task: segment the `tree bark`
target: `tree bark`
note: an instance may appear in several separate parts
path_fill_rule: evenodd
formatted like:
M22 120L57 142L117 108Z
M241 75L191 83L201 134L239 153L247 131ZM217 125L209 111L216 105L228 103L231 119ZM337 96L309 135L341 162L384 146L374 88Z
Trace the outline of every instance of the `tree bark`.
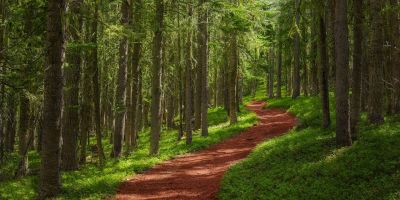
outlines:
M383 50L384 39L383 38L383 18L382 14L383 6L384 2L380 0L370 0L371 20L371 46L370 59L371 63L369 65L369 104L368 119L370 123L376 124L380 124L384 122L383 110L384 104L384 67Z
M393 109L393 113L396 114L400 114L400 58L400 40L399 29L400 23L399 14L398 10L399 4L398 0L390 0L390 20L389 24L390 28L390 37L391 49L390 53L391 59L390 66L393 72L392 79L393 89L392 99Z
M323 5L320 12L321 12L319 18L319 42L320 64L320 83L321 101L323 116L323 121L322 125L325 129L329 127L331 123L330 115L329 94L329 65L327 47L327 39L325 14L325 6L322 4Z
M318 39L312 39L311 46L311 95L316 96L318 95L319 91L318 67L317 63L318 47ZM311 35L314 36L318 34L318 16L319 15L313 14L317 12L312 10L313 16L316 16L316 18L313 22L311 30Z
M125 35L120 39L119 50L119 63L118 76L116 98L116 113L115 122L114 141L113 148L112 157L117 158L121 157L123 139L124 139L125 124L126 110L126 92L127 80L128 58L128 39ZM121 7L121 13L122 15L120 24L125 28L127 28L129 24L129 20L130 0L123 0Z
M268 74L268 89L269 89L268 93L269 98L274 98L274 77L275 59L274 50L272 49L270 49L269 57L270 66Z
M352 84L351 106L350 109L351 116L350 114L350 129L352 140L354 141L358 139L358 124L360 119L361 105L361 86L362 64L362 59L363 51L362 47L363 41L363 0L354 0L354 21L353 30L354 34L353 61Z
M87 64L83 66L83 77L82 92L82 96L80 118L81 131L80 132L80 150L79 163L82 165L86 163L86 154L88 137L92 126L92 87L91 73L89 64L85 63ZM88 56L86 56L86 59L88 59Z
M199 0L199 10L198 27L199 31L198 35L199 53L199 67L201 71L201 134L204 138L208 136L208 103L209 97L208 99L209 93L208 95L209 90L208 85L208 37L209 39L208 32L208 9L207 0Z
M294 37L294 61L293 80L293 91L292 98L296 98L300 96L301 83L300 70L300 40L299 31L297 27ZM295 0L295 9L296 26L299 27L300 25L300 0Z
M25 91L23 91L20 95L19 124L18 132L19 142L18 149L19 155L21 158L21 163L15 177L19 177L27 175L28 171L28 158L26 153L28 146L28 142L30 115L30 103L28 98L25 93Z
M8 152L13 152L14 150L15 141L16 131L16 110L15 95L16 94L12 93L10 94L9 94L7 106L8 108L8 112L6 134L6 142L5 140L6 150Z
M64 61L64 29L63 20L66 8L64 0L48 0L47 3L48 10L47 11L47 52L46 56L47 62L47 66L44 72L44 106L43 111L44 117L43 136L41 156L40 178L39 185L40 187L38 199L45 199L55 197L61 191L60 172L61 148L60 149L61 131L61 116L63 104L63 75L62 68Z
M277 77L277 81L276 96L277 98L281 98L282 96L282 64L282 43L283 42L279 41L278 54L278 62Z
M154 155L158 154L161 129L161 85L162 67L163 63L162 54L163 32L164 26L164 0L155 0L156 8L154 37L153 40L153 56L152 79L152 87L151 91L152 95L151 110L151 127L150 150L150 154Z
M352 143L349 130L349 57L348 59L349 53L348 28L347 17L347 0L336 0L335 17L336 21L335 26L335 34L336 68L336 84L335 88L336 108L336 142L338 146L350 146Z
M99 14L98 13L98 6L97 1L94 6L94 12L92 24L92 32L93 34L92 39L92 43L97 45L92 49L92 54L91 58L93 63L92 68L93 91L94 113L95 126L96 138L96 144L99 161L99 166L103 166L105 162L105 156L102 143L101 121L100 100L100 91L99 72L98 55L97 34Z
M79 85L82 59L81 58L81 48L76 46L81 44L82 27L83 25L81 9L84 0L71 0L69 3L70 10L67 28L67 32L70 42L74 44L74 47L67 49L66 58L68 65L64 69L66 87L64 90L64 98L65 106L63 112L63 120L62 137L63 141L62 146L62 168L67 171L75 170L79 168L78 155L78 145L79 121Z
M237 89L236 91L238 64L238 47L237 34L235 33L231 33L230 38L230 45L229 72L228 80L229 80L228 84L229 102L229 115L230 123L232 124L236 124L237 122L237 108L236 103L237 105L236 99L236 95Z
M193 64L192 60L193 56L192 45L192 40L193 34L189 27L187 31L186 43L185 58L186 63L185 66L185 122L186 140L186 144L191 144L192 142L192 92L191 94L192 86L192 74ZM188 6L188 12L189 18L191 18L193 13L193 9L191 4L189 5Z

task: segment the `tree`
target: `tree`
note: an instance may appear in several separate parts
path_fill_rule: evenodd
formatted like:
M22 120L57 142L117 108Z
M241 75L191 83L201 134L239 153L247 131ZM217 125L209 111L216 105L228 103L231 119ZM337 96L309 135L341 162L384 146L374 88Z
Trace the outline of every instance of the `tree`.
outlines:
M400 114L400 68L398 67L400 64L400 45L399 30L400 22L398 9L399 7L399 0L389 0L390 10L389 15L390 13L389 23L390 31L389 35L391 48L390 57L390 66L393 73L391 78L393 86L392 100L393 102L393 112L396 114Z
M185 64L185 122L186 140L186 144L191 144L192 142L192 91L191 93L192 87L192 72L193 64L192 57L193 59L192 42L193 34L189 23L186 38L185 59L186 63ZM188 10L189 22L190 24L191 20L193 13L192 3L191 1L189 5L188 3Z
M323 128L328 128L330 125L331 121L330 117L329 92L329 67L327 47L327 42L326 23L325 6L323 2L320 5L319 22L319 42L320 66L320 83L321 101L323 117L323 122L322 124Z
M46 55L47 61L47 66L44 73L44 105L43 109L44 119L43 129L41 158L40 177L40 184L39 199L45 199L57 196L61 190L60 173L60 168L61 150L60 146L61 132L61 114L63 103L62 99L63 93L63 74L62 69L64 61L64 29L63 20L66 8L65 1L61 0L48 0L47 3L48 8L47 17L47 51Z
M208 36L208 6L206 0L199 0L199 17L198 21L199 31L198 37L199 49L199 59L198 61L201 72L201 102L201 136L208 136L208 91Z
M350 109L351 116L350 127L351 136L353 141L357 140L358 125L360 117L361 105L361 83L362 63L362 59L363 51L362 53L363 35L363 0L354 0L354 21L353 30L354 34L353 61L352 84L351 106Z
M116 98L116 111L115 126L112 157L118 158L121 156L123 139L124 139L125 124L126 108L126 91L127 79L128 57L128 38L124 34L120 40L119 49L119 63L118 76ZM121 7L121 25L126 29L129 24L129 20L130 0L123 0Z
M95 1L93 17L91 25L92 31L92 36L91 41L95 46L91 52L91 58L92 62L91 71L93 82L93 91L94 113L95 128L96 136L96 141L97 151L99 159L99 163L102 167L105 161L105 156L102 144L101 122L100 103L100 92L99 73L98 56L97 33L98 23L97 21L99 16L98 11L98 5L97 1Z
M384 36L383 35L383 18L382 13L384 1L372 0L370 1L371 19L371 48L370 53L369 76L369 88L370 94L369 92L368 109L369 107L368 115L368 119L371 123L376 124L380 124L384 122L383 110L384 98L384 85L383 81L384 73L384 68L381 66L384 66L383 53Z
M228 80L229 111L229 115L230 123L232 124L236 124L237 122L237 115L236 88L237 81L238 65L238 44L237 33L231 33L229 37L229 54L229 69Z
M163 65L162 52L163 33L164 23L164 0L155 0L156 7L156 11L154 28L153 49L152 83L151 93L152 95L151 110L151 127L150 150L150 154L154 155L158 154L161 128L161 70Z
M62 168L65 170L76 170L79 166L77 150L78 152L79 115L79 85L81 69L82 58L81 57L81 51L79 46L81 42L82 28L83 23L81 9L83 2L82 0L73 0L69 2L70 11L68 19L67 31L67 35L69 39L69 43L66 54L66 59L68 64L64 69L66 87L64 90L64 99L65 105L64 107L62 136L63 140L62 153Z
M278 54L278 61L277 78L277 85L276 96L277 98L281 98L282 96L282 64L282 43L283 42L279 41Z
M295 21L296 31L294 37L294 56L293 85L293 93L291 97L296 98L300 96L300 86L301 82L300 71L300 37L299 33L300 19L300 0L295 0L296 5L295 8Z
M352 142L351 139L349 129L349 57L348 59L349 53L348 28L347 15L347 0L337 0L335 10L335 33L336 69L336 84L335 88L336 110L336 142L338 146L350 146Z

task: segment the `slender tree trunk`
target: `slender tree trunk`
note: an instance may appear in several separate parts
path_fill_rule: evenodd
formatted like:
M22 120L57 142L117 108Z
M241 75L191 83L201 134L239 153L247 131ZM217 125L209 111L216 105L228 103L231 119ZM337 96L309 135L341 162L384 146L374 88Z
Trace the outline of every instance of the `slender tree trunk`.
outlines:
M16 178L17 177L25 176L28 172L28 158L26 153L24 152L27 150L28 146L28 141L29 129L30 123L29 125L30 117L30 103L28 98L24 92L23 91L20 95L19 123L18 134L19 140L18 147L19 145L18 151L21 158L21 164L19 168L19 170L16 174Z
M201 77L200 75L201 83L201 135L204 137L208 136L208 99L209 94L208 83L208 8L206 4L208 0L199 0L199 10L198 27L199 31L198 36L199 52L199 68L201 72Z
M300 38L299 33L297 30L294 36L294 62L293 81L293 89L292 98L296 98L300 96L300 87L301 83L300 70ZM300 0L295 0L296 6L295 5L296 15L296 26L299 27L300 25Z
M16 131L16 108L15 97L16 97L14 93L10 93L12 94L9 94L7 106L8 108L7 126L6 131L7 129L6 136L6 142L5 140L6 150L8 152L13 152L14 150L15 141Z
M370 83L369 92L369 104L368 119L371 123L376 124L380 124L384 122L383 110L384 104L384 84L383 80L384 76L384 67L383 50L384 39L383 38L383 20L382 11L384 2L380 0L370 0L371 12L371 46L369 70L369 85Z
M338 146L350 146L352 143L349 130L349 57L348 59L349 53L348 28L347 15L347 0L337 0L336 3L335 16L336 20L335 27L336 69L336 84L335 88L336 108L336 142Z
M64 91L64 100L65 104L63 118L62 139L63 137L62 150L62 168L67 171L78 169L79 165L78 158L78 145L79 121L79 85L82 59L81 58L81 51L80 47L74 47L67 49L66 58L68 66L64 68L66 87ZM70 42L77 44L81 44L82 27L83 23L82 18L81 8L83 4L83 0L71 0L69 3L70 11L69 15L70 15L67 28L67 32Z
M272 49L270 49L270 66L268 76L268 81L269 87L268 85L269 90L268 94L269 98L274 98L274 73L275 63L275 59L274 50Z
M63 20L66 8L64 0L48 0L47 3L48 10L47 15L47 66L44 73L44 104L43 113L45 122L43 128L41 159L40 176L39 187L40 185L39 195L38 199L45 199L55 197L61 191L60 172L61 148L60 144L61 136L61 116L63 104L63 77L62 68L64 61L64 29Z
M2 163L4 156L5 151L4 146L5 139L4 124L5 119L4 114L4 107L5 91L4 84L0 82L0 163ZM1 25L0 28L0 75L4 75L3 74L5 70L5 62L4 57L6 47L5 46L5 26ZM5 24L6 19L6 15L5 11L7 7L7 1L5 0L0 0L0 22L1 24Z
M80 151L79 162L81 165L86 163L86 156L87 144L88 138L92 123L92 103L91 105L92 97L92 88L90 67L88 63L86 61L86 63L83 67L83 79L82 94L81 111L80 113L81 117L81 121L80 123L81 127L80 140ZM86 58L88 58L87 55Z
M319 91L319 85L318 80L319 82L318 75L317 57L318 53L318 40L316 39L312 39L311 46L311 95L316 96L318 95ZM313 20L312 29L311 34L312 36L317 35L318 31L317 32L318 22L318 18L315 20ZM316 13L314 10L313 12L313 16L317 16L314 13Z
M281 98L282 96L282 65L282 42L279 42L278 53L278 62L277 79L277 87L276 96L277 98Z
M192 108L192 92L191 94L192 86L192 70L193 66L192 57L193 59L192 42L193 33L190 29L187 31L186 44L185 58L186 62L185 67L185 122L186 140L186 144L191 144L192 142ZM191 18L193 14L192 1L188 6L188 12L189 18Z
M329 80L331 84L330 86L335 87L335 83L336 79L335 80L336 74L336 54L335 49L336 51L335 45L336 45L334 33L335 31L335 23L336 19L335 12L336 7L335 7L337 0L331 0L329 1L328 2L328 8L327 6L328 12L328 18L327 22L328 32L327 38L328 44L328 55L330 59L329 60L330 74Z
M234 33L230 35L230 48L229 69L229 83L228 87L229 97L229 115L230 123L232 124L236 124L237 122L237 108L236 103L237 105L236 99L236 95L237 89L236 91L238 64L238 42L237 35L238 34Z
M134 125L133 112L136 110L132 107L135 105L136 108L136 106L134 102L133 104L132 98L135 94L136 89L133 88L133 77L132 60L132 48L133 44L129 42L128 47L128 59L127 81L126 88L126 107L125 128L124 134L125 150L125 154L128 155L131 153L132 149L132 138L131 140L132 135L133 135L131 131L134 129ZM132 20L131 18L130 21Z
M351 106L350 109L351 116L350 127L351 136L353 141L358 140L358 124L360 119L361 105L361 88L362 58L363 52L362 54L363 34L362 30L363 28L363 0L354 0L354 23L353 30L354 34L353 61L352 84Z
M177 21L178 27L177 46L178 50L177 62L176 62L178 67L179 73L178 71L179 83L179 127L178 136L177 140L179 141L182 139L184 132L183 121L184 111L184 98L186 98L184 89L184 85L185 81L184 77L187 77L183 74L185 73L182 64L182 49L181 28L181 21L180 16L179 7L176 7L177 11Z
M94 17L92 23L92 30L93 34L92 43L97 45L92 49L92 54L91 58L93 63L92 69L93 89L94 114L95 125L96 139L96 144L99 161L99 165L103 167L105 160L105 156L102 143L101 121L100 100L101 95L100 94L99 71L98 57L97 34L98 24L97 19L99 19L98 9L98 5L99 4L95 3L94 13Z
M328 46L327 41L326 26L326 22L325 18L324 9L325 6L323 4L319 18L319 39L320 67L321 65L320 72L320 85L321 97L321 101L323 116L323 125L322 123L323 128L328 128L330 125L331 121L330 117L329 94L329 65L327 48Z
M400 22L398 9L399 5L399 1L397 0L390 0L390 26L391 34L390 32L391 44L391 69L393 70L392 81L394 90L392 95L393 111L396 114L400 114L400 58L400 35L399 30Z
M150 150L150 154L154 155L158 154L161 129L161 81L163 61L162 56L163 31L164 27L164 0L155 0L156 8L154 37L153 40L153 57L152 80L152 86L151 119L151 127Z
M117 86L116 99L116 115L115 122L114 141L113 148L112 157L117 158L121 157L123 139L124 139L125 124L126 110L125 105L126 107L126 92L127 80L128 58L128 40L127 36L122 36L119 46L119 65ZM122 0L121 11L122 15L121 20L121 25L126 28L129 24L129 20L130 0Z

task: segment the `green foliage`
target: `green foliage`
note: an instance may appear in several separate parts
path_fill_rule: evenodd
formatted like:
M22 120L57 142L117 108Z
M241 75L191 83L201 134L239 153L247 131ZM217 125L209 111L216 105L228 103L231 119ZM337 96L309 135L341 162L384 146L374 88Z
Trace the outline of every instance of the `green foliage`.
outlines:
M62 173L63 191L59 199L101 199L114 194L119 183L127 177L140 173L163 161L171 159L176 156L202 149L219 142L232 136L253 125L256 121L255 115L247 111L240 113L239 118L239 123L231 126L227 120L226 112L221 108L210 110L209 115L209 138L199 137L201 133L195 132L192 145L186 145L184 140L176 142L177 131L173 130L163 131L160 146L160 155L156 157L151 157L148 152L149 146L149 130L142 132L140 136L139 147L131 156L118 160L108 159L104 167L100 169L95 164L95 158L89 157L90 164L86 165L78 171ZM29 176L23 179L0 182L0 199L20 200L27 199L34 199L36 195L38 180L36 176ZM18 161L15 154L9 161L5 168L0 168L1 172L12 173ZM39 160L38 154L34 153L30 156L31 164L31 169L37 171ZM104 145L107 156L111 150L112 146L105 140ZM91 143L95 143L94 139Z
M219 195L220 199L326 199L400 199L400 190L398 186L400 182L400 150L398 146L400 141L399 122L390 119L382 126L370 126L362 125L361 129L360 138L352 147L337 149L335 145L335 138L334 131L330 129L326 130L319 128L321 117L318 98L309 98L303 97L297 100L286 98L279 100L271 100L270 107L285 107L291 112L297 115L301 124L305 124L302 130L293 130L284 136L270 140L258 146L256 150L245 160L231 168L223 179L222 188Z

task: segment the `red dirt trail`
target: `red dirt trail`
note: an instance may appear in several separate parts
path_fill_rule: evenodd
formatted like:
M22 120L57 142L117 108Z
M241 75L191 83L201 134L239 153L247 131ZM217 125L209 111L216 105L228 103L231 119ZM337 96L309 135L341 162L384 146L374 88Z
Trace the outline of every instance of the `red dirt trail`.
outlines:
M263 110L265 102L252 102L247 108L256 113L259 119L259 123L238 135L210 147L204 150L185 155L163 163L142 174L136 175L132 179L122 183L119 188L115 198L122 200L128 199L137 200L155 200L161 199L165 200L178 199L188 199L203 200L216 199L224 172L232 165L243 159L260 143L267 139L284 134L294 126L296 121L295 117L283 110L277 109L273 109Z

